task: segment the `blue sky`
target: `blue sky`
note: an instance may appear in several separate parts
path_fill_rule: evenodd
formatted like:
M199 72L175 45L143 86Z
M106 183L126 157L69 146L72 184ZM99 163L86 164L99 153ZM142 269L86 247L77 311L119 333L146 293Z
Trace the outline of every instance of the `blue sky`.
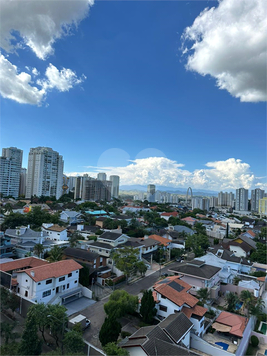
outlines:
M64 15L60 14L57 2L31 2L22 9L18 1L12 9L7 1L3 7L1 22L6 16L10 20L2 25L4 29L1 40L3 72L1 91L1 147L16 146L24 151L23 166L27 167L27 158L30 147L45 146L51 147L63 155L66 173L73 173L105 171L121 175L123 184L146 184L151 183L181 187L190 185L198 188L219 190L224 189L263 187L266 181L266 90L262 81L266 76L263 56L266 51L266 31L258 38L266 23L263 14L261 21L257 20L257 29L248 14L262 13L263 0L244 0L241 10L234 0L223 0L220 5L215 1L103 1L89 2L84 0L80 2L63 2L67 4ZM17 13L25 10L24 22L18 22ZM45 15L44 22L34 25L41 13ZM16 35L8 45L4 34ZM237 33L247 26L254 31ZM70 33L62 34L62 22ZM28 21L33 28L25 29ZM215 9L202 12L206 7ZM76 21L76 26L71 26L71 21Z

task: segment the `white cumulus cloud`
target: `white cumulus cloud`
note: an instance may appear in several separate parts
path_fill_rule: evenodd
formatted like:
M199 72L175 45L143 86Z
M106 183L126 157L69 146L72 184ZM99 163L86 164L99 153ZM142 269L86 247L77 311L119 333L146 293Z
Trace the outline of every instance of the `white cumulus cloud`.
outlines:
M56 40L70 33L73 27L77 26L81 20L87 16L90 7L95 2L92 0L81 0L77 1L73 0L41 1L40 0L30 1L26 0L20 1L1 0L1 13L0 17L1 21L0 45L6 52L11 52L26 45L31 48L38 58L44 59L53 53L53 45Z
M121 180L121 184L132 185L141 184L139 185L154 184L159 188L161 186L178 187L186 188L190 186L195 189L202 189L219 191L224 190L234 190L241 187L248 189L254 187L264 187L264 183L255 177L251 171L249 164L242 162L240 159L230 158L224 161L207 162L206 168L196 169L191 172L185 169L183 164L178 163L165 157L149 157L147 158L134 160L124 167L98 167L98 171L105 171L109 174L119 175ZM95 177L97 167L88 166L92 169L85 172L70 172L65 174L74 176L88 173L90 176Z
M25 72L12 63L9 55L4 53L15 53L19 56L19 52L28 47L32 50L39 59L44 60L54 52L53 46L55 41L66 35L70 35L73 29L78 26L79 22L87 16L89 9L93 4L95 0L84 0L74 1L70 0L44 1L39 0L31 1L27 0L19 1L1 0L1 6L0 19L1 23L0 40L0 47L4 50L1 56L1 66L0 70L1 80L0 92L3 97L24 104L41 105L45 99L48 91L52 89L56 89L62 92L67 91L76 85L81 83L86 77L83 74L80 79L72 69L63 68L60 70L50 63L47 68L44 77L40 79L40 74L37 68L25 65L26 70L30 73ZM39 78L36 82L37 75Z
M183 50L187 57L187 69L198 73L204 76L209 74L217 80L217 86L221 89L225 89L233 96L244 102L255 102L266 101L266 66L267 44L267 8L265 0L220 0L217 8L213 7L209 9L207 8L196 18L192 26L186 28L182 36L183 42Z

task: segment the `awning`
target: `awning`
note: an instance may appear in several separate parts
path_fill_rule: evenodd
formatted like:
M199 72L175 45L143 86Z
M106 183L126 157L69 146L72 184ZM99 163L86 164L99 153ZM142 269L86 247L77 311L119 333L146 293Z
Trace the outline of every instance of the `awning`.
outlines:
M230 326L224 325L216 322L212 324L212 328L216 329L217 331L224 332L230 332L231 328Z
M79 289L75 289L74 291L66 293L62 295L60 295L60 298L67 298L77 294L80 292L81 292L81 288L77 288Z

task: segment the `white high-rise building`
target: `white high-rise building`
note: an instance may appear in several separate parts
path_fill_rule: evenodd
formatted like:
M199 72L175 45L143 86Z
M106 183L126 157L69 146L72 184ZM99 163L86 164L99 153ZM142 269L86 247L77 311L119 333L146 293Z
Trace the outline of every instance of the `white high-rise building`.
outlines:
M234 194L231 192L222 192L218 193L218 206L227 206L232 207L234 202Z
M217 207L218 205L218 198L213 196L209 198L210 202L210 207L213 208Z
M236 189L236 195L235 210L240 211L248 211L248 190L244 188L238 188L240 189Z
M194 197L192 200L192 210L195 209L200 209L205 211L209 211L210 204L210 200L208 198Z
M260 199L263 199L265 191L258 188L251 191L251 211L259 211L259 203Z
M111 197L118 198L119 196L119 189L120 177L116 175L111 175L109 179L112 183L111 190Z
M63 168L64 164L63 157L57 152L48 147L39 147L35 148L31 148L30 151L28 161L27 181L26 194L26 198L31 198L31 196L35 195L38 197L42 195L47 196L55 196L58 200L62 194L63 176Z
M7 196L11 195L15 198L19 197L20 178L23 151L15 147L8 148L2 148L2 157L0 157L0 192L3 196Z
M147 187L147 198L148 202L155 202L155 193L156 189L155 185L149 184Z
M106 173L98 173L97 176L97 180L106 181L107 180L107 176Z

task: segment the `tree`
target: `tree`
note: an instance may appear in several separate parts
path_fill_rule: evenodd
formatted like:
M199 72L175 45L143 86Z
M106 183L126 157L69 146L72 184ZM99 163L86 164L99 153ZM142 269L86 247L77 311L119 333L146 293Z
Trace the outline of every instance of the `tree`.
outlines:
M19 337L20 335L17 333L13 332L13 331L17 324L16 322L13 323L3 322L1 324L1 336L3 336L5 340L5 344L8 344L10 338L13 341Z
M136 263L136 267L137 271L141 274L141 276L145 275L146 272L148 268L144 262L142 261L140 261Z
M233 279L233 283L234 285L238 285L239 281L241 281L241 279L237 276L236 275Z
M28 312L28 315L34 315L36 322L38 328L42 335L44 342L47 343L46 339L45 338L45 330L48 325L48 320L47 316L49 313L45 304L41 303L42 304L36 304L31 307Z
M239 301L238 297L237 296L237 295L232 292L230 292L226 294L225 298L227 307L227 311L231 312L235 311L236 307L236 305Z
M41 256L44 250L44 246L40 243L39 243L35 245L34 248L34 252L40 259L41 257Z
M111 343L107 343L103 348L105 352L108 356L117 356L115 355L122 356L129 356L129 352L124 348L119 347L115 342L109 342Z
M138 262L138 257L139 251L136 249L131 248L133 247L123 247L125 248L116 249L114 253L113 251L112 257L114 261L116 267L125 274L128 283L128 279L132 272L134 272L136 263Z
M83 352L84 344L82 336L79 332L72 330L70 331L68 331L65 336L63 342L64 346L64 350L65 354L69 355L73 353L75 353L79 354Z
M104 322L100 330L99 335L99 339L102 345L103 346L104 346L111 342L116 342L121 331L121 324L113 317L107 317Z
M247 310L247 316L249 316L249 311L251 307L251 306L255 304L253 301L253 294L247 290L242 290L240 294L240 299L244 304L244 306Z
M22 355L40 355L42 350L42 345L41 340L39 340L37 332L37 324L34 315L27 316L25 327L24 330L22 337L22 340L19 347L19 354Z
M208 288L200 288L197 292L197 296L200 300L201 302L205 303L209 297L209 293Z
M16 342L12 341L14 342L8 344L2 345L1 344L0 351L0 355L13 356L13 355L16 356L19 354L19 350L18 352L19 346L20 344Z
M66 312L67 309L62 305L57 304L55 305L48 304L47 307L47 324L51 331L51 336L55 339L57 346L59 346L58 341L60 336L62 341L64 337L65 328L68 322L68 318Z
M49 251L49 255L48 260L51 262L56 262L62 260L62 249L58 246L57 245L55 246Z
M125 315L126 314L132 314L137 310L138 302L138 297L136 296L131 295L124 290L115 290L110 296L109 301L105 304L104 305L104 309L107 315L116 319L121 317Z
M256 250L251 254L250 259L255 262L266 264L267 264L267 248L266 244L264 244L257 242L256 245Z
M257 347L259 343L259 339L254 335L252 335L251 338L251 343L253 347Z
M75 247L76 247L79 242L77 241L86 239L80 234L81 233L75 232L74 233L73 232L69 238L68 238L70 245L70 247L74 248Z
M144 322L150 324L151 324L157 311L155 307L155 302L151 290L149 290L144 292L141 302L140 313Z

